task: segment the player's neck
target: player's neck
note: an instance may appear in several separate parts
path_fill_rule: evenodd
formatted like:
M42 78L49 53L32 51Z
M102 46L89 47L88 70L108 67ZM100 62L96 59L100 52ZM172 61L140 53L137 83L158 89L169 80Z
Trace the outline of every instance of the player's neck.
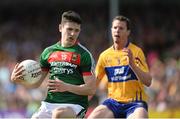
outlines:
M115 50L121 50L126 47L127 47L129 43L128 44L128 40L124 42L114 43L113 47L114 49Z
M60 44L61 46L66 48L67 47L71 47L75 44L70 44L60 41Z

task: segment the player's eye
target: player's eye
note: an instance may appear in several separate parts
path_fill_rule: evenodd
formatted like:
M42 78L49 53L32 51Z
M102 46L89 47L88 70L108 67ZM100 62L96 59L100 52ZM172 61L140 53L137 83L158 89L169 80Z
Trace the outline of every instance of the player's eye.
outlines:
M74 29L70 28L67 28L68 31L72 31Z
M117 27L114 27L114 29L117 29Z
M80 30L79 29L75 29L75 32L79 32Z

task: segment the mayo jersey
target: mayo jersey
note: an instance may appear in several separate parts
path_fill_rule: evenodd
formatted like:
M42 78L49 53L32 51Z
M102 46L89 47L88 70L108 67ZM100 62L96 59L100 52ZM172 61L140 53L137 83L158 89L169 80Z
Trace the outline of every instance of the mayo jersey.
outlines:
M49 71L50 75L49 79L54 80L56 76L58 79L63 81L63 82L75 85L79 85L84 84L83 76L88 75L92 75L92 71L94 70L94 60L91 54L85 47L80 44L79 43L71 47L62 47L59 42L45 49L42 53L40 59L40 63L42 70L46 70ZM84 107L85 108L87 108L88 104L88 100L87 96L82 95L78 95L70 92L58 92L52 93L54 92L48 92L45 101L51 103L61 103L78 104Z
M128 63L127 57L123 56L123 51L119 50L114 50L113 46L112 46L100 54L100 55L96 68L96 78L97 76L98 80L102 80L105 75L106 75L108 82L108 97L116 100L119 102L129 102L139 100L147 101L147 97L144 90L144 86L140 80L138 80L138 79L133 71L130 67ZM142 71L147 72L149 71L146 61L145 62L145 57L143 52L140 48L133 44L129 42L128 41L127 48L129 48L131 50L134 57L134 59L133 59L135 63Z

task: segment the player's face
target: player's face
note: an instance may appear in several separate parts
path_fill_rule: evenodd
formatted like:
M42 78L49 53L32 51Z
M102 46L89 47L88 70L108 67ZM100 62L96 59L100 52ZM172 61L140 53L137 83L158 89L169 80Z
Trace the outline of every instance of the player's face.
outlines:
M124 42L129 39L128 38L128 37L130 33L130 30L127 29L127 25L125 21L114 20L112 24L111 33L112 31L112 36L114 43L117 43L118 44L123 41Z
M74 45L75 44L78 37L81 29L80 27L81 25L74 22L67 22L59 26L59 30L61 33L61 43L63 47L69 47Z

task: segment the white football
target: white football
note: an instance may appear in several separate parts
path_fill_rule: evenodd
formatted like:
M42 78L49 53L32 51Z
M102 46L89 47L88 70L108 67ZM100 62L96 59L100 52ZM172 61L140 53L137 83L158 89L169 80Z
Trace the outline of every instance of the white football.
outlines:
M23 73L23 80L24 80L29 83L34 83L38 81L41 77L42 74L40 73L42 72L41 69L41 68L38 62L37 61L28 59L29 60L25 60L20 63L19 66L23 65L23 66L25 70Z

